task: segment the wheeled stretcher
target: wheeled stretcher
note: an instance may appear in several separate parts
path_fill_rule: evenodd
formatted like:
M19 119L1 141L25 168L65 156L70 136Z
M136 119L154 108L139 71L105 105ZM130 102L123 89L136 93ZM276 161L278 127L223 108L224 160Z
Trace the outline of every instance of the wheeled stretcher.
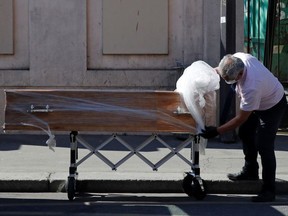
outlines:
M199 158L199 148L200 138L195 128L195 121L187 109L179 93L171 91L146 91L112 90L96 90L32 89L14 89L9 90L5 90L6 98L4 131L8 132L44 130L49 136L48 144L55 144L53 141L54 136L52 132L70 132L70 161L69 174L67 182L67 190L69 200L73 200L77 191L77 167L93 155L95 155L113 170L115 170L133 156L136 155L155 171L170 159L176 155L191 166L191 170L189 170L183 180L183 188L185 193L198 199L203 199L206 194L206 188L205 181L201 179L200 175ZM116 140L122 145L126 147L130 152L117 162L114 163L103 155L100 150L114 140ZM141 153L142 149L154 141L155 139L170 150L168 154L161 158L157 163L153 163ZM96 147L87 142L80 134L85 132L95 134L110 134L109 138ZM186 134L184 141L180 143L177 147L173 148L158 135L169 134L172 133ZM149 134L148 138L134 147L119 135L124 133L127 134ZM79 143L90 152L82 158L78 158L78 149ZM187 159L179 152L188 145L191 149L191 158Z

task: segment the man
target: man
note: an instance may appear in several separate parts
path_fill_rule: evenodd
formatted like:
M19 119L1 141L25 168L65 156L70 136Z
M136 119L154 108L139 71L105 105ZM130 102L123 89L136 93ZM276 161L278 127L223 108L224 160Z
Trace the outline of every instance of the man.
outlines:
M252 197L252 201L257 202L275 201L275 184L276 162L274 147L274 142L279 125L286 108L287 103L283 87L276 77L260 62L256 58L249 54L241 53L237 53L233 55L226 55L221 61L216 69L217 73L229 84L236 84L235 90L240 99L240 109L238 114L232 119L226 123L218 127L205 127L201 136L208 139L239 127L239 138L242 140L245 163L240 173L234 174L228 174L229 179L234 181L241 180L258 180L258 168L257 155L260 154L263 169L262 174L263 184L262 189L258 196Z

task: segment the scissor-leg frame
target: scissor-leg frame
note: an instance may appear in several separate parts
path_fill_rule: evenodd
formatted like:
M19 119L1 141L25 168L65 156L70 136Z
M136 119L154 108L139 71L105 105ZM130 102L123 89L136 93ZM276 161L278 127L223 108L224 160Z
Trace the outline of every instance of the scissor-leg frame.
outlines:
M75 195L76 189L76 182L78 174L77 171L77 167L93 155L97 156L101 160L113 170L118 170L116 169L134 155L138 156L141 160L149 166L155 171L166 162L174 156L176 155L185 162L191 167L191 171L187 172L187 174L183 181L183 187L184 191L190 196L194 196L198 199L204 197L205 187L205 182L201 179L200 175L199 158L199 147L200 137L191 135L185 140L179 144L176 148L173 148L169 145L162 139L156 134L154 134L149 137L143 142L139 144L135 149L128 143L116 134L112 134L108 139L103 142L96 148L91 145L79 135L75 130L70 133L70 163L68 181L67 187L68 195L69 200L73 200ZM100 150L114 140L117 141L129 150L130 152L118 161L119 162L114 163L102 154L101 154ZM141 150L155 140L170 150L170 152L154 164L146 157L140 152ZM78 159L78 143L90 151L88 154L79 160ZM180 151L191 144L191 162L181 154ZM195 187L197 190L195 193Z

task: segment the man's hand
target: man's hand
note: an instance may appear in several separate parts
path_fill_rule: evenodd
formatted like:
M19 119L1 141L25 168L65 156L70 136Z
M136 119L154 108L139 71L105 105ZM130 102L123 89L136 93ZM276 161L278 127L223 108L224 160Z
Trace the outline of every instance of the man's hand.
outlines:
M205 126L205 130L202 129L202 133L198 134L201 136L206 139L209 139L217 136L218 134L219 136L219 132L217 131L217 127L209 126Z

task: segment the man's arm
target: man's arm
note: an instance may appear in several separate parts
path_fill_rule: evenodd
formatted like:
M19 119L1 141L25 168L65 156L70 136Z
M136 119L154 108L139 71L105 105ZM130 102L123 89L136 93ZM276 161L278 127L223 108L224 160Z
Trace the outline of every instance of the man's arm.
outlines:
M218 127L217 130L219 134L222 134L229 131L234 129L238 127L247 120L250 115L253 112L251 111L246 111L240 110L238 114L232 119L226 123Z

